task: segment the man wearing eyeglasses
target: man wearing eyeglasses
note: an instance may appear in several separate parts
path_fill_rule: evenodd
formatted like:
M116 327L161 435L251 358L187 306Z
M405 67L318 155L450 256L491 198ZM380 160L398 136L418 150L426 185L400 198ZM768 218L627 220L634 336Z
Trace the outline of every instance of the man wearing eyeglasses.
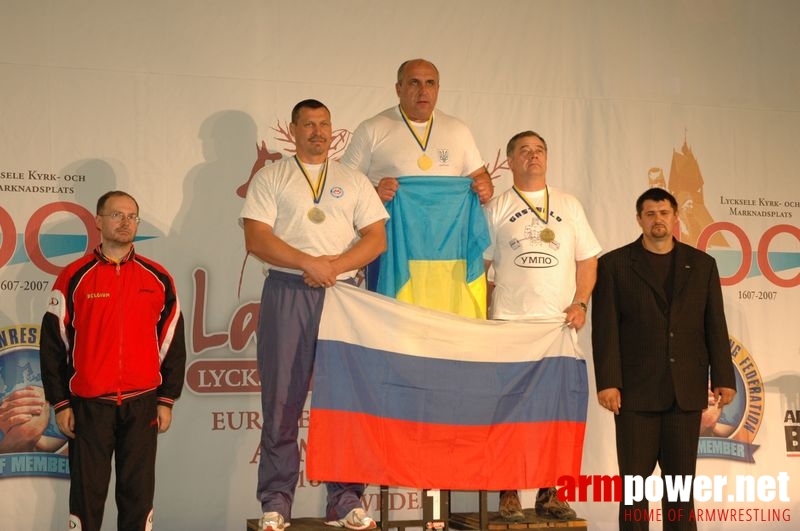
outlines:
M136 253L133 244L139 222L139 208L134 198L123 191L111 191L99 197L95 221L102 243L89 254L66 266L55 281L48 308L42 323L40 346L41 369L46 399L54 408L58 427L69 439L70 489L70 528L94 531L101 527L113 456L116 470L117 530L140 530L152 527L157 434L168 430L172 419L172 407L183 387L186 351L183 320L173 279L162 266Z

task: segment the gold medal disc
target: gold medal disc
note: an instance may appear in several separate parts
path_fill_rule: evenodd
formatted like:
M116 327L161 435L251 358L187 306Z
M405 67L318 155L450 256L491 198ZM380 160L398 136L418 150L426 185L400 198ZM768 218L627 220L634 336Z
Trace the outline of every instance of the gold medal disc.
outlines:
M540 233L540 237L543 242L548 243L549 243L555 240L555 234L553 230L549 228L544 228Z
M322 210L317 207L313 207L308 211L307 216L309 220L313 223L317 224L321 223L325 220L326 216Z
M417 162L418 166L421 170L426 171L432 167L433 163L432 159L425 154L419 157Z

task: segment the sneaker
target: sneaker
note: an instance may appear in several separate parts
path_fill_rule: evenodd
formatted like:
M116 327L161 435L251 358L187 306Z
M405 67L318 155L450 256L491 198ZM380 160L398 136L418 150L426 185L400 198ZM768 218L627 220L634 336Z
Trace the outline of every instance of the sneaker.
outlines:
M262 531L282 531L291 525L289 523L285 523L284 518L280 513L274 511L270 512L265 512L260 519L259 524L259 529Z
M500 495L499 506L499 514L504 520L514 522L520 522L526 519L525 517L517 491L512 490L510 491L502 491Z
M542 516L546 516L560 520L570 520L578 518L576 512L571 508L567 502L559 500L557 495L557 491L555 487L544 489L539 489L536 500L535 507L537 515Z
M352 530L359 531L377 528L376 522L370 517L366 513L362 508L354 508L344 517L340 519L325 522L327 525L335 527L343 527Z

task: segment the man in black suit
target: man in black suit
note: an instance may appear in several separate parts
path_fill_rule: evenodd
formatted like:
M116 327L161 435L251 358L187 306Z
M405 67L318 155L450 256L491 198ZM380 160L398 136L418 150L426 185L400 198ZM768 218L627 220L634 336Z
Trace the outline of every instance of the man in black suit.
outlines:
M731 357L719 275L714 259L705 253L675 240L672 235L677 219L677 201L668 191L654 187L641 195L636 203L637 219L643 234L635 241L599 258L597 282L593 292L592 331L593 353L599 404L615 413L617 452L620 475L650 476L658 462L663 476L694 475L702 410L709 406L708 387L709 373L716 407L720 408L731 402L735 394L735 375ZM694 502L669 502L665 496L662 502L663 529L696 530L696 522L688 520ZM619 524L621 530L648 529L648 521L633 518L633 509L647 510L649 502L645 499L630 506L620 503ZM670 521L668 515L683 517Z

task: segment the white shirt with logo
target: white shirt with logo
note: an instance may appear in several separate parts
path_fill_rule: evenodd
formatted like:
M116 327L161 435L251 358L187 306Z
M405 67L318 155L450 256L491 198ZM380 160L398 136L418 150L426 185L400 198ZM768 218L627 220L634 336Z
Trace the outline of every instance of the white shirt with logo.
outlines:
M486 204L485 211L492 243L484 253L484 259L492 261L495 273L490 318L510 320L539 317L553 317L561 314L572 303L576 287L576 262L588 259L599 254L601 247L589 225L582 206L576 197L549 186L549 219L546 225L517 194L513 187ZM544 204L545 190L523 193L533 207L542 208ZM542 240L542 231L548 227L554 234L554 240L547 243L548 233Z
M291 246L313 256L341 254L349 249L360 237L359 230L379 220L388 219L388 214L373 188L363 174L333 160L329 161L326 180L319 203L315 203L312 190L294 158L288 158L266 166L255 175L250 184L240 216L240 224L244 217L272 226L275 235ZM320 224L309 220L308 211L315 206L324 212L326 218ZM321 165L305 165L306 170L316 185ZM283 267L269 266L275 269L302 275L302 271ZM356 271L349 271L338 275L340 279L353 277Z

